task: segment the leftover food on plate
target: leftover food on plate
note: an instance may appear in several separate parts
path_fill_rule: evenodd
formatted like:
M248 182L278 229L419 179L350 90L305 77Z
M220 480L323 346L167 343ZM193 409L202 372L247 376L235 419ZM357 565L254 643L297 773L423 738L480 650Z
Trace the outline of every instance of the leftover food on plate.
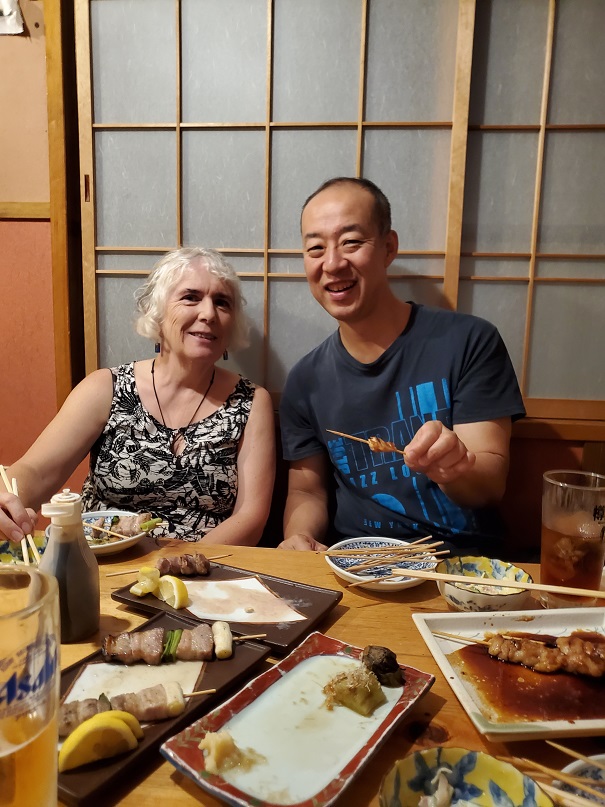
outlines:
M237 766L243 770L247 770L254 764L261 762L267 762L265 758L251 749L242 750L236 746L231 735L226 729L215 732L208 732L197 746L204 752L204 759L205 769L210 773L217 774Z
M327 682L322 690L326 696L326 707L331 710L335 704L349 708L361 715L368 716L372 714L376 708L386 702L386 697L375 675L362 664L346 671L338 673Z
M161 751L174 764L212 794L235 805L299 805L312 803L317 807L329 806L351 781L364 763L415 702L427 692L434 678L413 668L405 668L405 686L383 688L361 661L362 650L314 632L286 658L252 681L231 699L163 745ZM330 702L324 690L342 674L365 690L369 676L382 701L366 714ZM221 757L231 761L238 756L233 746L253 761L240 766L220 763ZM210 772L208 760L217 741L219 745L218 775Z
M387 686L403 686L404 682L403 671L398 662L395 653L386 647L370 645L364 648L361 659L364 665L373 673L381 684Z

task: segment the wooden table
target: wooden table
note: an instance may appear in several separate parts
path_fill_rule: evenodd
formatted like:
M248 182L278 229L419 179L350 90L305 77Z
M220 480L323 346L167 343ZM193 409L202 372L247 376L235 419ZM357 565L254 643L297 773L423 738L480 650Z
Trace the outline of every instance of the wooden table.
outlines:
M414 708L337 802L338 807L375 807L378 803L377 793L382 779L396 760L415 750L438 745L458 746L474 750L484 750L493 755L512 755L525 756L560 769L571 760L541 741L502 744L488 742L475 729L453 693L412 621L412 614L448 611L433 581L400 592L383 595L356 588L344 591L343 599L318 627L323 633L358 646L377 644L391 647L401 662L434 675L436 680L431 690ZM159 549L150 537L120 554L100 557L101 607L101 627L95 641L73 645L61 645L61 665L66 667L97 649L104 634L136 628L146 618L111 600L111 591L126 585L127 576L108 577L107 573L153 565L159 553L176 555L196 548L176 541ZM262 572L317 586L336 589L343 588L319 553L247 547L204 546L203 551L209 557L228 554L221 562L255 572ZM157 763L149 763L146 777L116 804L132 807L153 804L181 807L196 805L219 807L222 803L207 794L158 755ZM604 751L603 743L596 738L565 740L565 745L587 754ZM538 580L538 567L527 563L524 567Z

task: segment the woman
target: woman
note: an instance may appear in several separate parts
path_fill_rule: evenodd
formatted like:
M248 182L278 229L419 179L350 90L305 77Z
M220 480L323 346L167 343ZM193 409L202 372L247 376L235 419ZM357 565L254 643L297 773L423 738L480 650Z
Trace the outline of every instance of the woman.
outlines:
M8 470L8 476L18 479L20 497L0 493L0 531L16 542L33 529L34 512L56 492L90 451L90 472L82 490L84 511L113 508L152 512L167 522L167 532L187 541L257 545L269 512L274 479L274 424L272 403L268 392L215 363L230 349L246 347L248 330L238 276L218 252L195 247L169 253L160 261L136 296L138 309L137 332L156 341L157 358L92 372L71 392L60 411L27 453Z

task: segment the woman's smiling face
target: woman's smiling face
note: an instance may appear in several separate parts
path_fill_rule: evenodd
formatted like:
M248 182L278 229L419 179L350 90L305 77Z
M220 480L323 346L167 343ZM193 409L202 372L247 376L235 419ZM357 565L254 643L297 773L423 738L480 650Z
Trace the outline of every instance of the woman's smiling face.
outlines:
M168 296L161 328L164 346L169 349L192 359L199 358L207 358L213 363L219 358L228 346L233 328L234 306L233 293L228 283L209 272L201 260L186 268Z

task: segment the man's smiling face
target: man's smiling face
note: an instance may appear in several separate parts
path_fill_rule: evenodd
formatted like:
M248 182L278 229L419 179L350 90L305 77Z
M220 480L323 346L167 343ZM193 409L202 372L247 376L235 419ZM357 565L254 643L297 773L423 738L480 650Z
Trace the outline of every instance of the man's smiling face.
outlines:
M312 294L327 312L340 321L352 324L363 319L373 309L383 290L388 286L387 269L396 254L397 242L393 232L381 236L374 215L374 199L370 192L353 184L345 183L329 187L310 200L303 212L301 220L305 271Z

